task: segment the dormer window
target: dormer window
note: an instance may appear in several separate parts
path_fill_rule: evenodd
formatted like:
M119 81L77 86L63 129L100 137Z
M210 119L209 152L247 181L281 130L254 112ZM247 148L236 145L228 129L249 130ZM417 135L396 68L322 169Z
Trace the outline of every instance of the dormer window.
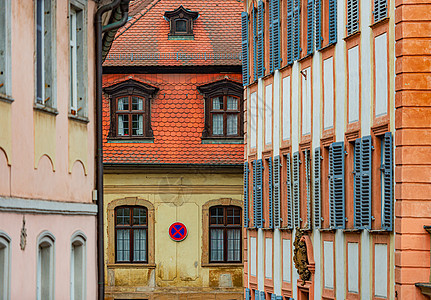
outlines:
M194 12L190 10L186 9L182 6L173 11L167 11L164 15L165 19L169 21L170 26L169 39L177 39L177 37L184 38L193 38L193 21L199 16L198 12Z

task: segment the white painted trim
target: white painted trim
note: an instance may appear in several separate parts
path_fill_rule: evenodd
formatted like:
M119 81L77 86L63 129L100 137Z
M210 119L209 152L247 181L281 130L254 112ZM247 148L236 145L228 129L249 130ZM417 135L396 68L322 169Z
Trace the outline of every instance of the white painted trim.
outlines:
M82 285L81 287L82 291L82 295L81 299L86 300L87 292L86 286L87 270L87 255L86 240L87 240L86 236L82 231L78 230L72 235L71 240L71 248L70 271L70 295L71 295L70 299L75 299L74 288L75 283L74 280L75 264L74 257L75 259L74 252L74 246L78 245L82 247L82 272L81 276L82 280Z
M7 197L0 197L0 211L7 212L23 213L46 214L78 215L97 215L97 205L88 203L75 203L67 202L51 201L32 199L13 198Z
M9 235L5 232L1 230L0 231L0 245L4 246L0 248L5 248L6 253L5 264L3 267L4 276L4 283L5 289L1 290L0 291L0 299L9 300L10 298L11 286L10 288L11 280L11 239Z

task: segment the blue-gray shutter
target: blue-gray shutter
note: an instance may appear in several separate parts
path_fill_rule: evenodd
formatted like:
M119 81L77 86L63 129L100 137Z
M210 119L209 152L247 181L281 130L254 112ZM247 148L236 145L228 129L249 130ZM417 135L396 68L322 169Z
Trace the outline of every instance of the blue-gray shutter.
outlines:
M293 201L292 192L292 188L291 165L291 161L290 154L287 154L286 157L286 197L287 203L286 201L287 219L287 228L292 229L293 227L293 222L292 215L293 217L292 204L292 199Z
M257 186L257 161L255 160L254 159L252 163L253 169L253 175L252 173L253 179L253 227L257 228Z
M269 223L269 228L273 228L273 170L272 157L269 157L268 160L268 201L269 207L268 205L269 213L269 220L268 225Z
M248 300L252 299L251 298L250 288L249 290L249 288L245 288L245 298L243 299Z
M299 152L295 152L293 155L293 221L295 229L300 227L300 172L300 157Z
M329 152L330 167L330 227L336 229L345 229L345 182L344 165L345 157L344 142L335 142L330 145L330 154Z
M322 12L322 8L321 1L323 0L315 0L315 6L314 10L315 22L314 20L315 26L315 46L316 50L320 50L321 48L321 44L323 39L322 34L321 28L322 18L321 19Z
M307 214L307 218L306 223L304 227L306 229L311 229L311 176L310 155L310 149L309 151L308 149L304 151L305 169L305 178L306 196Z
M258 52L257 57L258 55L258 61L257 68L258 78L260 78L264 76L264 71L265 73L264 66L264 5L263 1L260 0L258 3Z
M255 222L257 228L262 228L264 220L262 214L263 210L262 187L263 182L262 181L262 170L263 166L262 159L258 159L260 160L257 160L256 175L256 216L255 214L256 224Z
M249 85L249 41L248 26L249 28L248 21L248 13L246 12L242 12L241 14L242 36L242 74L243 84L244 86Z
M276 300L276 295L275 294L271 294L271 300Z
M276 300L283 300L283 296L276 296Z
M353 170L354 178L354 186L353 184L354 190L354 228L362 228L362 216L361 183L361 139L359 138L355 140L354 147L354 172Z
M313 0L308 0L307 3L307 54L309 54L313 53L314 49L314 43L313 39L314 35L313 30L314 14L313 9L314 11L314 5Z
M374 18L374 23L386 18L387 14L387 0L374 0L374 8L373 12Z
M269 6L268 8L269 12L269 59L270 73L272 73L274 71L273 66L273 21L272 23L273 16L272 18L273 9L272 11L273 0L269 0L268 2Z
M329 0L329 28L328 26L329 32L329 44L336 43L337 39L337 0Z
M321 228L321 220L322 222L321 215L321 151L320 147L316 147L314 153L314 225L317 229Z
M255 290L255 300L260 300L260 292L257 290Z
M347 0L347 25L346 23L347 31L347 35L351 35L359 30L359 0Z
M274 213L273 215L274 223L274 227L276 228L280 228L280 206L281 208L280 201L280 156L276 156L275 158L274 156L273 175L273 209Z
M253 80L256 81L258 77L257 76L257 15L256 10L253 6L253 11L252 9L253 15Z
M294 44L293 48L294 56L294 60L298 60L300 57L301 51L300 40L301 42L300 35L300 22L301 18L300 9L300 0L294 0Z
M249 169L248 162L245 162L244 165L244 207L243 211L244 215L243 217L244 221L244 227L247 228L248 228L249 220Z
M361 229L371 229L371 209L372 187L372 143L371 136L366 136L362 138L361 149L361 178L360 176L361 183Z
M281 57L280 54L280 0L271 0L273 1L272 6L272 26L273 36L272 34L273 40L272 44L273 54L273 70L276 70L280 68Z
M287 42L287 64L292 64L294 60L293 58L293 54L294 34L294 25L293 4L293 0L288 0L287 3L287 34L286 38Z
M265 300L265 292L264 291L260 291L260 300Z
M381 160L382 162L381 169L383 180L382 179L383 191L381 225L382 229L390 231L394 230L393 229L393 162L393 140L391 132L386 132L383 138L382 152L382 156Z

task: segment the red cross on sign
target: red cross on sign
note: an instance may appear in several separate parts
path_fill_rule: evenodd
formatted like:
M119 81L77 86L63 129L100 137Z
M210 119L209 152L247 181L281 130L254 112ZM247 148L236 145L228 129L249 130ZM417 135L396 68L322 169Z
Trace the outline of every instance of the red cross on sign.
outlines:
M187 229L185 225L183 223L179 222L176 222L172 224L169 229L169 235L171 239L177 242L184 240L187 236Z

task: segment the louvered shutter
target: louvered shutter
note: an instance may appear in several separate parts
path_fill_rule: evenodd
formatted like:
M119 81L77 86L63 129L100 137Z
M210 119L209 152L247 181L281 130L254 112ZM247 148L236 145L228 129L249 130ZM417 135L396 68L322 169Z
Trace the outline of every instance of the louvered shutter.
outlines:
M283 296L276 296L276 300L283 300Z
M255 160L254 159L252 163L253 169L253 175L252 173L253 181L253 227L257 228L257 161Z
M347 26L346 24L347 30L347 35L351 35L359 30L359 7L358 0L347 0Z
M294 44L293 49L294 55L294 60L298 60L300 57L301 50L300 43L300 22L301 18L300 13L300 0L294 0Z
M337 39L337 0L329 0L329 44L336 43Z
M258 78L260 78L264 76L264 71L265 73L264 66L264 5L263 1L259 1L258 4L258 47L257 52L258 61L257 68Z
M383 180L382 179L383 191L383 200L381 222L382 223L381 227L385 230L392 231L393 229L393 141L391 132L386 132L383 138L382 157L382 164L381 168Z
M294 227L299 228L300 226L300 180L299 182L300 176L300 157L299 152L295 152L293 155L293 215Z
M273 158L269 157L268 162L268 200L269 208L268 206L269 216L269 220L268 225L269 223L269 228L273 228L273 168L272 159Z
M292 208L292 199L293 201L292 192L292 187L291 166L291 161L290 154L287 154L286 157L286 196L287 204L286 202L287 216L287 228L291 229L293 228L293 224L292 215L293 215Z
M287 3L287 34L286 38L287 42L287 64L292 64L294 60L293 58L294 30L294 23L293 4L293 0L288 0Z
M252 299L251 298L250 288L249 290L249 288L245 288L245 298L243 299L248 300Z
M254 75L253 80L256 81L258 77L257 76L257 15L256 10L253 6L253 77Z
M362 228L362 216L361 193L361 139L359 138L355 140L354 147L354 173L353 171L354 177L354 228Z
M371 229L371 210L372 184L371 180L372 178L371 174L372 170L372 143L371 136L366 136L362 138L361 149L361 178L360 176L361 184L361 228L366 229Z
M272 45L273 49L273 70L276 70L280 68L280 63L281 59L280 54L280 0L271 0L273 1L272 8L272 21L273 41Z
M336 229L345 229L345 190L344 188L345 184L344 163L345 153L344 146L344 142L336 142L331 144L330 149L330 205L331 203L330 213L331 217L330 222L330 227Z
M306 226L303 228L307 229L311 229L311 174L310 157L310 153L309 149L304 151L305 169L305 176L306 194L307 214Z
M307 54L309 54L313 53L314 49L314 45L313 36L314 36L313 29L313 21L314 15L313 11L314 9L314 5L313 0L308 0L307 3Z
M260 298L261 300L265 300L265 292L264 291L260 291Z
M273 21L272 23L273 17L273 12L272 8L274 0L271 0L268 2L269 6L269 60L270 72L271 74L274 70L273 65Z
M262 168L263 164L262 163L262 159L258 159L260 160L257 160L256 175L256 213L255 217L256 221L256 227L261 229L264 221L262 217L262 207L263 203L262 194Z
M387 0L374 0L374 8L373 12L374 18L374 23L386 18L387 14Z
M271 294L271 300L276 300L276 295L275 294Z
M241 13L242 35L242 73L243 85L245 86L249 84L249 44L248 23L248 16L247 12L243 12Z
M280 156L276 156L275 158L274 156L273 175L273 211L274 227L276 228L280 228L280 175Z
M321 228L321 151L320 147L316 147L314 153L314 225L316 229Z
M255 300L260 300L260 292L257 290L255 290Z
M249 169L248 162L245 162L244 165L244 207L243 211L244 215L243 217L244 223L244 227L247 228L248 228L249 220Z
M315 33L315 44L316 50L320 50L321 48L321 43L323 39L322 36L321 27L322 17L321 19L322 12L322 8L321 1L323 0L315 0L314 4L315 6L314 11L314 15L315 21L314 19Z

